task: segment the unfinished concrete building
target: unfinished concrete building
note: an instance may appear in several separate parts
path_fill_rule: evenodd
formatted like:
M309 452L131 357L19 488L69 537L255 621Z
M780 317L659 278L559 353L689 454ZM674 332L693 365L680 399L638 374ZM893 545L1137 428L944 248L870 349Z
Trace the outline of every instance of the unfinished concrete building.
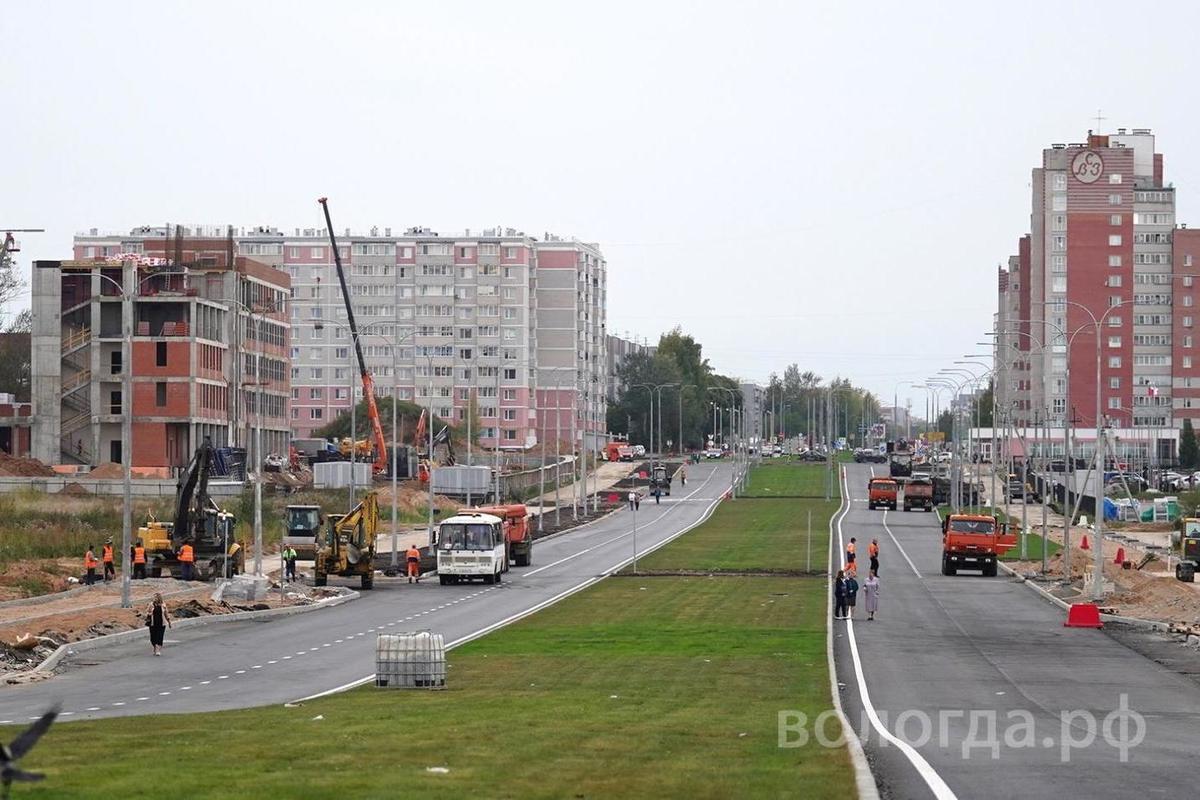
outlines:
M94 464L126 461L121 422L132 399L131 466L176 468L185 464L205 436L215 445L247 447L250 465L269 453L288 454L290 378L287 304L291 280L285 272L233 253L232 240L215 230L199 235L176 228L138 228L114 246L111 236L96 237L104 244L90 244L86 236L76 238L74 260L36 262L33 269L32 394L34 413L32 455L46 463ZM124 364L123 296L132 298L132 365ZM131 368L132 398L122 396L125 369ZM254 452L254 426L262 426L262 453Z

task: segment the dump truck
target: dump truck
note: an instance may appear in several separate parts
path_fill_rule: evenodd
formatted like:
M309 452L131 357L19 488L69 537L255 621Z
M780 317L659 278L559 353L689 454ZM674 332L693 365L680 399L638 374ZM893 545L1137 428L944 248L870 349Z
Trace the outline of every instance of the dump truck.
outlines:
M523 504L509 504L460 509L458 515L477 513L495 516L501 519L507 550L506 559L518 566L528 566L532 563L533 545L533 532L527 507Z
M606 459L610 462L627 461L632 461L634 456L634 449L627 441L615 441L607 443L605 450Z
M208 493L209 478L215 468L216 452L206 436L178 479L175 503L176 509L173 521L167 524L150 517L145 526L138 527L137 536L146 550L147 574L152 577L181 577L182 569L178 556L185 542L193 546L194 564L193 578L199 580L231 576L244 571L244 548L235 535L236 516L219 507Z
M889 467L889 473L891 477L906 477L911 475L914 454L909 442L903 438L893 442L889 442L887 447Z
M376 491L368 491L358 505L347 514L329 514L324 539L316 552L314 564L314 585L325 586L330 575L346 578L360 577L362 590L373 589L375 565L375 545L379 524L378 497Z
M896 510L899 490L899 484L891 478L874 478L869 481L868 488L868 506L871 511L879 507Z
M292 547L296 552L299 559L315 559L319 539L324 520L321 507L313 505L290 505L285 508L284 523L285 528L281 543L283 547Z
M942 562L942 575L954 576L959 568L978 569L986 577L994 577L998 570L998 559L1017 544L1015 534L1009 534L1007 524L997 522L996 518L989 515L949 514L943 519L942 526L943 543Z
M1181 559L1175 569L1176 579L1185 582L1194 582L1196 570L1200 568L1200 518L1183 518L1182 523L1183 528L1181 539Z
M500 517L472 510L466 513L461 513L442 521L436 530L434 542L439 580L442 585L467 581L477 578L488 584L501 583L503 573L508 569L507 557L508 546L503 527L504 522Z
M906 482L903 487L903 507L905 512L910 511L914 508L922 508L928 512L933 510L933 503L934 487L932 481L912 479Z

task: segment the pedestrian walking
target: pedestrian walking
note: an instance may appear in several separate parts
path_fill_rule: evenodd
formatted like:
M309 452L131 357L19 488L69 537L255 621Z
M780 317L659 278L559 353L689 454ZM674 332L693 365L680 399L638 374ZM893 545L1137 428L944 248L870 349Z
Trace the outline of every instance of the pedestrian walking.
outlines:
M86 585L90 587L94 582L96 574L96 570L98 563L94 554L93 547L89 543L84 557L85 579Z
M872 573L877 574L879 569L878 558L879 550L878 539L874 537L868 547L869 563L869 572Z
M685 467L681 466L679 473L680 474L681 486L684 487L686 486L687 474Z
M848 619L853 619L853 613L856 606L857 594L860 588L855 576L852 574L846 577L846 599L847 615Z
M114 553L112 539L110 536L106 541L102 548L103 579L106 584L110 579L115 580Z
M847 618L846 594L847 584L844 572L840 569L835 577L834 594L835 605L834 612L834 619L841 620Z
M868 621L873 620L878 608L879 580L875 571L871 570L868 577L863 585L865 603L865 607L868 615Z
M848 565L856 561L856 538L852 536L849 543L846 547L846 556L845 560Z
M194 560L194 550L190 539L185 541L178 554L178 559L180 563L181 574L182 580L189 581L193 580Z
M155 594L150 605L146 610L145 619L146 624L149 629L153 655L159 656L164 645L165 628L172 627L172 622L160 592Z
M636 510L637 494L635 490L631 490L628 494L629 511Z
M406 553L408 583L419 583L420 575L420 550L412 543Z
M655 499L656 504L659 504L661 501L661 496L662 492L660 488L656 487L653 492Z
M297 553L294 548L289 545L284 548L281 555L283 559L285 567L285 581L296 581L296 573L295 564L297 557Z
M133 579L146 579L146 557L145 548L140 538L132 549Z

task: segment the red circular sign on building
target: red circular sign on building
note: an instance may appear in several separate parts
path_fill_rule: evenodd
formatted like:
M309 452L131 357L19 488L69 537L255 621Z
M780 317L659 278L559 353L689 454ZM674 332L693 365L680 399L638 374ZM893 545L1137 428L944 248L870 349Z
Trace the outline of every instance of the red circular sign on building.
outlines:
M1071 169L1074 176L1079 182L1087 184L1093 183L1101 177L1104 167L1102 159L1098 153L1089 150L1078 153L1073 160Z

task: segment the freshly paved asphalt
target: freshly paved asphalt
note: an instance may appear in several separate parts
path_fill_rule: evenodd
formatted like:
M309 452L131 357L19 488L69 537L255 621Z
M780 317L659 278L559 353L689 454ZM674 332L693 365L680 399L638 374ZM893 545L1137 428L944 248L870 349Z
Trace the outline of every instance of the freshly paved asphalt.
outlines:
M61 674L45 682L0 689L0 723L23 724L58 701L67 720L133 715L211 711L282 703L339 687L373 674L376 634L425 629L443 634L448 644L474 634L604 575L628 560L633 554L632 513L626 508L590 525L536 544L531 567L512 568L498 587L479 584L441 586L434 577L412 586L403 579L376 578L376 588L348 604L269 621L219 624L168 632L163 657L152 657L147 640L80 654L67 660ZM730 483L731 465L706 463L691 468L689 486L658 504L643 501L637 514L637 546L640 553L700 521Z
M879 538L881 597L878 619L867 623L861 596L853 623L834 621L835 657L847 715L862 739L884 798L1107 798L1196 796L1187 768L1200 742L1200 686L1125 647L1102 631L1063 627L1065 613L1010 577L985 578L972 571L945 578L940 572L940 535L935 513L868 511L865 499L870 467L849 464L846 475L851 503L841 526L843 543L857 536L862 581L865 576L867 542ZM865 716L847 628L852 624L869 699L888 729L896 734L899 715L910 710L902 739L911 743L949 790L936 794L897 745L882 738ZM1144 741L1128 750L1128 763L1120 762L1120 750L1105 742L1102 720L1117 708L1121 694L1145 722ZM996 713L998 750L972 746L963 757L972 713ZM1088 712L1098 723L1095 743L1061 754L1064 738L1087 739L1085 717L1070 717L1064 737L1063 712ZM930 741L918 745L923 726L911 712L923 712L932 724ZM1023 710L1033 719L1036 733L1031 739L1013 725L1024 724ZM977 740L987 733L985 725L978 727ZM1138 731L1130 724L1129 739Z

